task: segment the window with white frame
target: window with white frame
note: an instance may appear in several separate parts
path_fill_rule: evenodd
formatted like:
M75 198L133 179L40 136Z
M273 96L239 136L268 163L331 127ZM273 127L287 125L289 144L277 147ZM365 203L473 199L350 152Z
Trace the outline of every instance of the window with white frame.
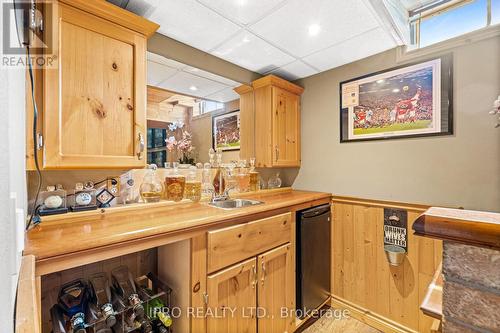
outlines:
M410 21L411 49L421 48L455 37L474 31L486 28L500 23L500 0L436 0L409 12Z

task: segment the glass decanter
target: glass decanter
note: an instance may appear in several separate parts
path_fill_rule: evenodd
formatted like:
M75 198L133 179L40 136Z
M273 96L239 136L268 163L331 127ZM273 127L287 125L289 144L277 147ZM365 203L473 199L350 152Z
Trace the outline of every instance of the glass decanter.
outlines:
M143 201L148 203L152 202L156 202L160 201L163 191L163 186L160 180L156 176L156 172L157 166L154 164L150 164L147 171L142 183L140 187L140 195Z
M268 183L268 189L279 188L281 187L282 183L282 181L279 176L281 176L280 175L279 171L276 175L269 178Z
M183 198L186 180L185 176L181 174L178 169L178 162L173 162L173 170L165 178L165 196L167 200L174 201L178 202L182 200Z
M204 168L202 172L202 176L201 195L201 200L203 201L207 201L211 200L212 196L213 196L215 191L214 187L212 183L211 174L211 167L210 163L204 163Z
M191 200L191 201L196 202L200 201L201 197L201 183L197 178L197 170L196 166L191 166L189 169L189 174L186 181L185 185L184 194L184 198Z

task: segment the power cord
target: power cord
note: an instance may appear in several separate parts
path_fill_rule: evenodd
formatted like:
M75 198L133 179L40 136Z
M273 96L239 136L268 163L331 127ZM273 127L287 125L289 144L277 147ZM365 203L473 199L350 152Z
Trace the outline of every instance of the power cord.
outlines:
M41 206L37 204L38 200L41 189L42 183L42 175L40 170L37 151L38 147L37 129L38 111L35 96L35 91L33 71L32 62L31 58L29 45L26 45L27 55L28 59L29 73L31 88L31 92L33 107L33 148L34 160L38 178L38 184L36 193L35 198L33 204L33 209L30 218L26 227L26 230L28 230L33 222L34 225L40 224L41 220L38 214L38 210Z

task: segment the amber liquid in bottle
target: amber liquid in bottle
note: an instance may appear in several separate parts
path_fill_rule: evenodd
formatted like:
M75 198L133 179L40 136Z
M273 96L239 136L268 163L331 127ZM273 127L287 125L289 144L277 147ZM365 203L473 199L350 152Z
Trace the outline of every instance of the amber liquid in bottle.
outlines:
M142 191L141 196L145 202L149 203L152 202L156 202L160 201L162 193L154 191L155 192L143 192Z
M213 181L214 191L217 195L220 195L224 192L225 188L225 180L222 173L220 167L217 171Z
M250 191L257 191L259 188L258 184L259 182L259 173L255 171L251 171L250 173L249 171L250 180L249 185Z
M182 200L183 198L185 186L185 178L186 177L177 175L175 176L167 176L165 179L165 187L166 199L171 201L175 201L177 202Z
M197 181L187 181L185 184L184 194L184 198L188 199L194 202L196 202L200 201L201 197L201 182Z

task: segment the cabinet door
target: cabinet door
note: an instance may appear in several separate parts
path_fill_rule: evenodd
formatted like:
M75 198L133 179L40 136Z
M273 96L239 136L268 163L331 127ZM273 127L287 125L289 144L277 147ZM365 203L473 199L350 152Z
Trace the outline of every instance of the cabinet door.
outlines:
M287 244L258 256L259 281L258 279L258 305L262 312L258 318L258 332L275 333L293 332L295 329L295 319L292 310L295 310L295 304L294 267L292 260L290 248L290 244ZM288 309L288 311L283 311L283 309Z
M273 87L273 96L272 100L273 106L273 166L282 167L287 167L300 166L300 144L299 140L300 134L300 123L299 100L299 96L277 87Z
M207 277L207 291L208 295L207 318L207 333L257 333L256 306L256 258L250 259Z
M51 43L58 62L54 69L46 69L44 77L44 168L96 168L141 167L145 165L143 145L146 133L146 59L146 38L142 35L78 9L60 3L53 6L48 19L56 39Z

